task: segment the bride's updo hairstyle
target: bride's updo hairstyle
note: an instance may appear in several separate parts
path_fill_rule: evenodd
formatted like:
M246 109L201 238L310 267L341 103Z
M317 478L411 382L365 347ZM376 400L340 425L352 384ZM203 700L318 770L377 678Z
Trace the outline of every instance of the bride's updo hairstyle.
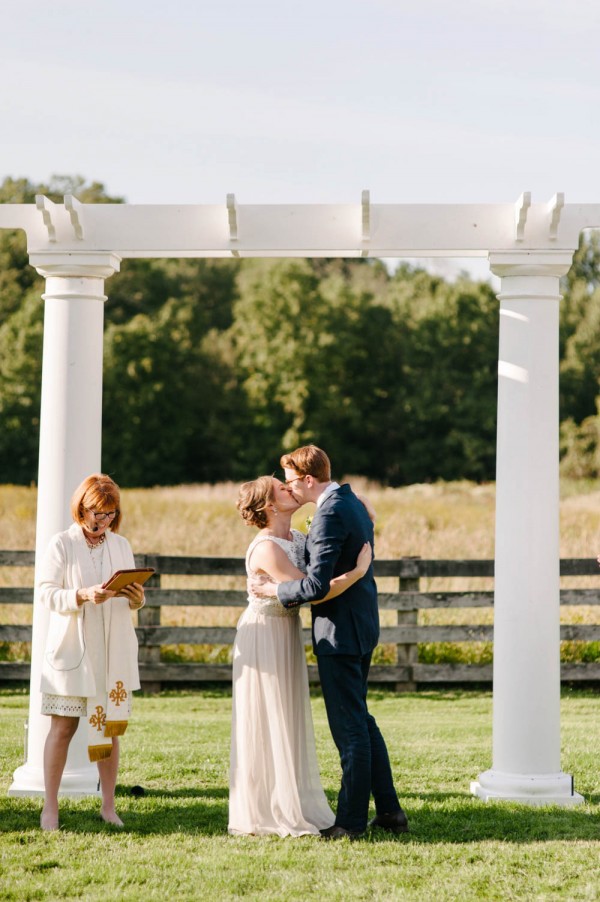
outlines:
M268 504L274 501L273 476L262 476L254 480L244 483L240 488L236 505L247 526L253 526L260 529L267 527L267 520L266 511Z

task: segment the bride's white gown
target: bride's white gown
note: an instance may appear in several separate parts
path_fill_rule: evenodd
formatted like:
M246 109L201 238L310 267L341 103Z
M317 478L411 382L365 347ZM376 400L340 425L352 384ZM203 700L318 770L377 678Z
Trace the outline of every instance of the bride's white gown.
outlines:
M247 549L246 564L248 579L248 607L239 619L233 653L233 704L230 770L229 829L230 834L276 834L280 836L314 834L333 824L335 819L324 794L319 776L309 695L307 670L298 609L286 610L276 598L260 598L252 594L252 587L268 579L253 572L248 563L253 550L260 541L275 541L285 552L295 566L305 572L304 553L305 535L292 529L293 541L258 535Z

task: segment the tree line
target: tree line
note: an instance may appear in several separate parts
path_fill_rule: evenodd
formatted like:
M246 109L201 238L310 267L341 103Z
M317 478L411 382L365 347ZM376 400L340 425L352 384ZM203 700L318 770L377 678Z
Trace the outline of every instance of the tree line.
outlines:
M451 282L405 263L392 273L378 260L280 259L143 259L123 261L121 271L106 282L102 467L125 486L240 480L277 469L280 452L310 441L325 447L335 463L336 475L357 474L392 485L443 479L493 480L495 473L498 331L498 302L490 285L462 276ZM0 466L3 482L28 484L37 478L43 320L43 281L29 265L23 233L1 230L0 239ZM600 247L596 238L583 239L562 289L560 342L561 380L560 406L562 467L565 474L595 478L600 472ZM56 176L47 186L7 177L0 187L0 202L31 203L38 192L60 202L65 193L75 193L82 202L123 202L108 195L101 183Z

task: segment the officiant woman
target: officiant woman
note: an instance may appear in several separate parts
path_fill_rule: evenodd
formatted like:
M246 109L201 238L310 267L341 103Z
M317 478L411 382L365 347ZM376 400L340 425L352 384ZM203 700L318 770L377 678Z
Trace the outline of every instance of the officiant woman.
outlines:
M104 821L119 826L124 824L115 811L115 791L119 759L119 736L125 732L131 710L132 692L140 687L138 668L138 645L130 611L140 609L144 603L144 589L137 582L115 593L102 587L114 571L136 566L128 540L118 534L121 521L120 489L111 478L103 474L95 474L87 477L75 491L71 500L72 526L52 538L42 562L37 585L39 600L51 612L41 676L42 712L52 719L44 750L45 803L40 817L42 830L58 830L58 793L70 743L81 722L87 733L88 755L98 766L102 798L101 816Z

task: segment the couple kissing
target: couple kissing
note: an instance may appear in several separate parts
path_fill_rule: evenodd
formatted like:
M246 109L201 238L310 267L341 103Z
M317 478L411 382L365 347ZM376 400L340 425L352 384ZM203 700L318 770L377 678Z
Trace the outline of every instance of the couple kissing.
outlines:
M310 444L280 458L286 482L269 475L241 485L237 507L247 525L259 528L246 553L248 604L239 621L233 652L233 700L230 775L229 832L234 835L316 835L328 840L356 839L366 832L370 797L374 799L376 815L368 824L395 833L408 832L407 818L398 801L385 741L367 705L367 681L372 654L379 637L377 590L372 568L374 512L367 500L354 494L349 486L332 482L330 461L324 451ZM342 777L335 815L327 802L319 776L299 607L311 604L313 644L330 730L340 756ZM317 505L308 535L291 528L292 514L309 501Z

